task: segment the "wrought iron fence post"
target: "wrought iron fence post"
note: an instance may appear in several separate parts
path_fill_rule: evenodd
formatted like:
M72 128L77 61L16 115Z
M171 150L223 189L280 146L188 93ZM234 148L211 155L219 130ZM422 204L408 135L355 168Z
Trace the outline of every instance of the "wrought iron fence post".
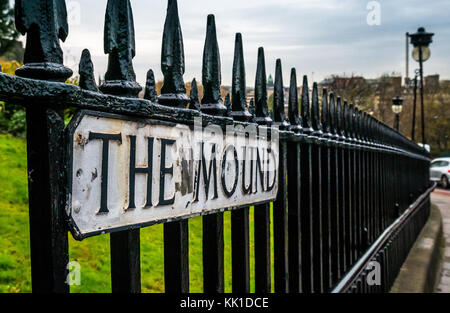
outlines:
M249 249L249 207L231 211L232 255L232 292L245 293L250 293L250 272ZM237 32L235 40L235 48L232 83L232 109L231 116L235 120L244 123L248 123L253 117L248 110L246 99L246 89L245 66L243 52L242 35ZM242 162L246 162L246 158L243 158ZM245 185L245 180L242 184Z
M321 176L322 212L322 217L323 261L322 284L324 292L328 292L332 285L332 244L332 232L333 228L332 221L332 208L331 201L332 185L333 183L331 173L331 154L332 148L330 128L330 113L328 101L328 94L327 89L323 89L321 121L323 134L321 140L322 151L321 168L322 178Z
M352 244L351 246L352 256L351 260L353 265L357 260L358 256L357 246L358 248L358 215L357 192L358 187L357 182L357 151L358 147L356 138L355 133L356 126L355 115L355 109L353 105L354 104L350 104L348 110L348 128L350 147L350 170L351 192L350 198L351 206L351 224Z
M313 257L314 251L314 246L313 227L314 223L313 218L313 208L312 153L312 143L311 136L313 129L311 124L309 92L307 77L305 75L303 79L301 105L302 129L305 137L301 144L301 185L302 189L301 200L301 217L302 271L302 285L304 293L312 293L314 290L313 281L314 283L314 261Z
M179 18L177 0L169 0L168 3L162 42L161 67L164 77L164 82L161 90L161 94L158 98L158 103L164 105L177 108L186 108L190 99L187 97L183 77L185 71L183 38ZM187 219L182 221L166 223L164 225L164 263L165 289L166 293L189 293L189 224Z
M344 197L344 212L345 222L346 254L345 253L347 269L351 267L353 263L353 239L352 226L353 228L352 219L352 213L353 208L352 203L352 167L351 152L352 148L351 143L351 132L350 128L351 126L349 105L348 105L347 101L344 101L343 112L343 133L345 137L344 144L344 164L343 166L345 179L344 180L345 191L343 195Z
M204 292L209 293L224 293L224 250L223 213L216 213L218 214L208 215L203 217L203 270ZM208 18L204 52L203 57L202 81L204 88L204 94L201 105L199 105L200 109L206 113L218 116L223 116L227 112L220 96L221 74L220 54L218 48L216 33L216 28L214 15L209 15ZM191 88L191 101L198 102L198 100L193 100ZM198 91L196 91L198 99ZM192 107L196 106L193 103Z
M341 244L340 239L340 231L339 194L340 187L338 167L339 167L339 161L338 142L339 136L336 127L337 118L335 100L335 95L330 92L329 111L328 115L329 117L329 127L331 140L330 141L330 181L330 217L332 226L331 227L331 248L330 252L331 258L331 281L332 285L336 284L340 276L341 271L340 266L341 253L340 248Z
M363 144L361 132L362 112L355 107L354 126L354 133L357 146L356 157L356 163L355 180L356 184L355 197L355 203L357 218L356 216L357 223L356 227L357 235L357 241L356 245L357 257L358 258L362 255L363 251L363 230L364 226L363 221L363 197L364 193L363 188Z
M338 97L336 107L337 134L339 135L338 154L338 185L340 189L338 194L339 204L339 219L340 229L339 240L341 245L340 248L340 277L346 272L349 267L347 257L348 236L346 222L347 224L346 211L347 205L345 199L346 190L345 154L345 143L344 120L343 122L344 114L340 97Z
M255 253L255 293L271 293L271 269L270 218L270 203L266 204L256 205L254 209L254 231ZM266 127L269 132L273 121L269 116L268 112L266 76L266 71L264 50L261 46L258 50L258 59L255 83L255 96L256 108L255 121L260 126ZM266 169L266 175L268 175L268 169Z
M289 129L293 133L289 139L287 150L288 184L288 244L289 266L289 293L298 293L302 291L301 280L301 270L302 266L300 257L301 255L301 231L300 208L301 181L300 168L300 141L303 136L301 133L301 120L299 115L298 100L297 77L295 68L292 67L289 94L289 121L291 125Z
M134 27L131 5L129 1L109 0L107 6L105 16L104 43L104 50L108 56L108 69L105 75L105 82L99 87L103 93L127 97L136 97L142 88L137 83L133 68L132 60L135 55L135 50ZM110 236L111 260L111 273L112 289L113 293L141 293L140 252L140 229L112 233ZM126 13L120 15L118 11Z
M313 230L313 289L315 293L321 293L323 290L322 284L323 266L323 249L322 226L323 222L322 207L322 170L321 166L322 162L322 126L320 122L318 87L314 82L312 92L311 115L311 122L313 131L311 134L312 146L311 144L312 167L312 173L311 177L312 185L312 208Z
M368 165L367 167L368 160L368 156L367 127L367 115L364 111L362 113L360 124L360 129L362 145L362 161L361 167L362 183L362 197L361 201L362 211L362 227L361 244L361 248L362 252L365 252L369 246L368 227L368 203L367 198L368 190L368 186L367 182L368 178Z
M287 197L287 142L288 132L290 125L286 120L284 106L284 89L283 85L281 59L277 59L276 64L276 70L274 92L274 125L279 127L280 133L279 156L278 179L279 188L276 200L273 204L273 222L274 242L274 285L276 293L285 293L289 292L289 277L288 248L288 220L287 205L286 201Z
M30 234L32 291L38 293L69 293L69 286L66 281L68 273L67 267L69 262L67 229L64 208L65 199L63 199L65 177L64 152L64 115L61 109L36 100L26 104L27 136L27 156ZM68 34L67 14L65 2L61 0L44 0L46 7L52 8L50 13L40 7L37 11L33 2L19 0L15 2L16 27L23 35L27 34L27 40L24 59L24 66L16 70L16 75L21 77L52 81L63 82L72 75L72 71L63 65L63 54L59 44L59 40L65 40Z

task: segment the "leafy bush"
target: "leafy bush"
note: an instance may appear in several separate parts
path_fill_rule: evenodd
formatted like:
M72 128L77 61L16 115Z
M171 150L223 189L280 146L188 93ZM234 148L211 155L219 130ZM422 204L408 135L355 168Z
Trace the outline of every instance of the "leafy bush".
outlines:
M25 111L21 110L19 110L13 113L10 121L9 122L8 128L8 132L17 137L20 137L25 138L26 136L26 115Z

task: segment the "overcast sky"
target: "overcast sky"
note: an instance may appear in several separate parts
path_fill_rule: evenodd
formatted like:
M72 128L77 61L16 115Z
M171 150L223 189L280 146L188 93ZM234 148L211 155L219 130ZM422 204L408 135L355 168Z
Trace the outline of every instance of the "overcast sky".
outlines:
M380 26L367 24L367 15L372 12L366 7L370 1L360 0L178 0L179 11L185 46L186 66L185 82L195 77L201 81L201 66L207 15L215 13L222 64L223 85L230 85L235 32L243 33L245 59L247 72L247 84L253 87L256 68L257 47L264 46L266 54L267 74L274 73L275 59L282 58L285 84L289 82L288 78L290 67L296 67L298 75L306 74L317 82L332 74L354 74L372 78L395 71L405 76L405 32L415 32L419 26L424 26L426 30L435 33L434 42L431 46L432 56L425 66L425 74L439 73L442 78L450 79L450 0L380 0ZM65 63L77 73L78 61L84 47L91 51L97 76L106 72L107 57L103 52L103 30L104 16L107 0L67 0L70 19L69 38L62 45L65 55ZM150 68L154 69L157 81L163 78L160 68L160 52L167 0L131 0L135 24L137 56L133 60L138 82L144 85L146 72ZM417 67L417 63L410 59L410 74Z

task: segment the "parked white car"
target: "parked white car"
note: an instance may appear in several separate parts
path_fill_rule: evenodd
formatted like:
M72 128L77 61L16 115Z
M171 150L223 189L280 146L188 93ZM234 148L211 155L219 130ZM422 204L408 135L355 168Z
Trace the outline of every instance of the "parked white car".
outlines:
M430 169L430 180L435 182L439 182L441 186L445 189L449 188L450 176L450 157L446 158L439 158L432 161Z

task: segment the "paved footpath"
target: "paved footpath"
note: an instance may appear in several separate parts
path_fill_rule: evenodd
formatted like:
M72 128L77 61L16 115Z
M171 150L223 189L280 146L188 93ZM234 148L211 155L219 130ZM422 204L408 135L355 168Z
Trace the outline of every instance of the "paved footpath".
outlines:
M437 288L436 293L450 293L450 191L446 190L438 189L432 195L432 202L439 207L442 215L443 221L443 229L446 242L444 259L442 276L441 281Z

